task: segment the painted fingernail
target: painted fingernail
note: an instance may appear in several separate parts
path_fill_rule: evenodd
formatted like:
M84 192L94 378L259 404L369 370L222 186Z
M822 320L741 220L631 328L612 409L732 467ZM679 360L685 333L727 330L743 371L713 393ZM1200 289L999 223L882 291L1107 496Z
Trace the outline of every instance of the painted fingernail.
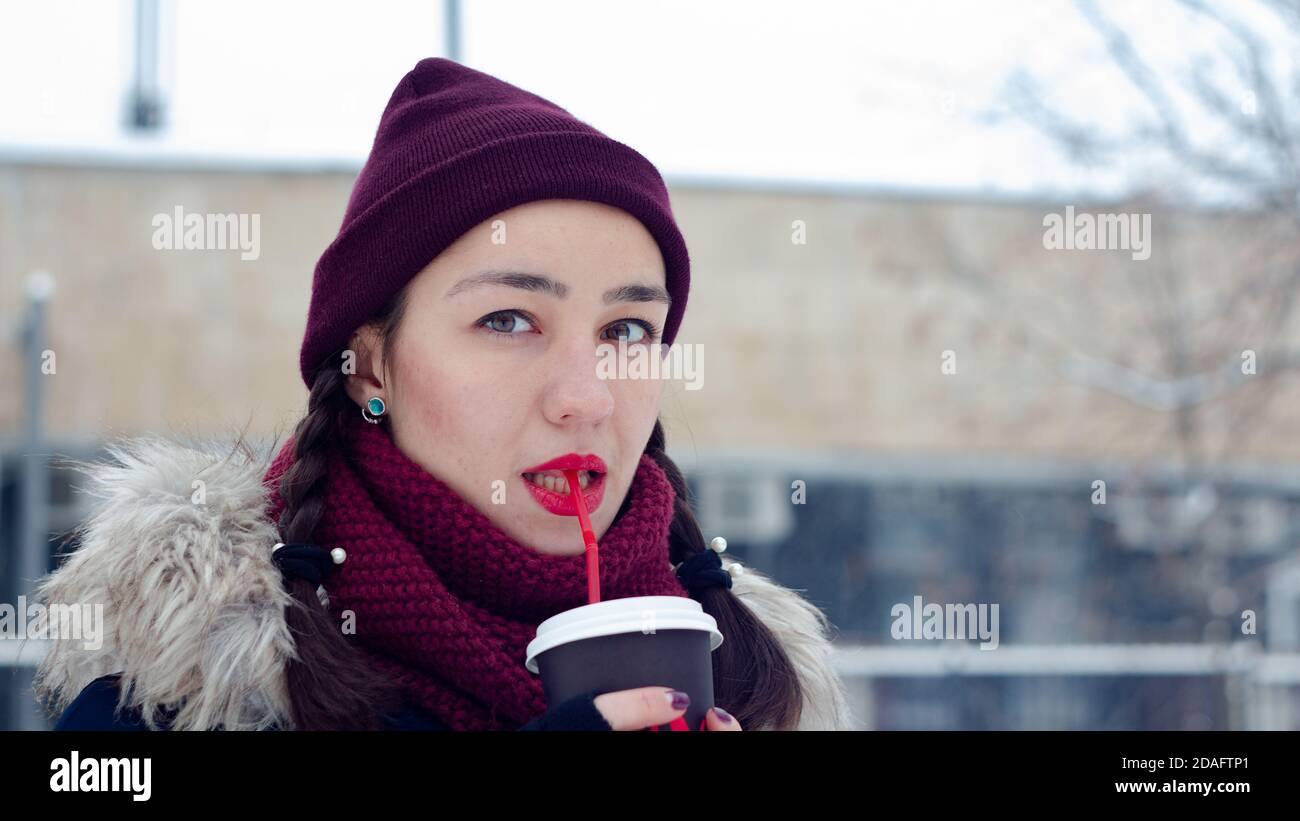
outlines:
M713 707L715 714L725 723L731 723L733 720L732 716L720 707Z
M674 690L667 693L673 709L684 709L688 707L690 703L690 698L688 694L684 692Z

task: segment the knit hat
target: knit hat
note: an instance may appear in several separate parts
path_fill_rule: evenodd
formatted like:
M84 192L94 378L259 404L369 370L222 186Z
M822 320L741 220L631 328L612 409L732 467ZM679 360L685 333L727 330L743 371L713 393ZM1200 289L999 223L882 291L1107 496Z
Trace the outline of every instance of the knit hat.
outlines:
M507 209L539 199L581 199L615 206L637 218L655 239L663 257L667 288L672 300L661 341L671 345L683 315L689 287L689 259L685 242L674 220L666 187L656 168L636 150L610 138L553 103L489 75L443 58L420 60L397 85L382 115L372 150L352 190L340 231L316 264L305 334L300 353L300 370L309 389L321 360L348 342L353 332L447 247L474 226Z

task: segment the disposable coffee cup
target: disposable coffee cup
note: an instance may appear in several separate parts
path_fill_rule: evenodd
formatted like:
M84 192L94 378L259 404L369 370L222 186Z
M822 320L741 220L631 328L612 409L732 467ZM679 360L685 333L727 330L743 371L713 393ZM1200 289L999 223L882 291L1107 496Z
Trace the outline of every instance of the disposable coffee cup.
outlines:
M590 690L609 692L649 686L665 686L688 693L691 701L683 716L686 730L702 729L707 711L714 706L712 652L724 641L715 621L693 598L677 596L646 596L615 599L572 608L543 621L526 649L526 667L540 675L548 703L553 706ZM659 726L659 730L683 729L678 722Z

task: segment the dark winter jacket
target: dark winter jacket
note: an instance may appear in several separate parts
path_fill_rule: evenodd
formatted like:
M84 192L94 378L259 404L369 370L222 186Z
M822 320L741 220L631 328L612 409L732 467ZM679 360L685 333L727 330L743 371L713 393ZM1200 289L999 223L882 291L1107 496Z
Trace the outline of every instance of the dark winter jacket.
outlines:
M55 725L54 730L85 731L145 731L149 730L137 709L120 712L115 708L120 694L118 674L110 674L99 678L87 685L64 711ZM608 731L613 729L593 703L598 691L591 691L564 702L519 728L523 731ZM389 731L436 731L451 730L447 725L415 706L408 703L404 708L386 718L383 729Z
M35 596L45 604L103 604L103 642L90 650L80 640L56 638L37 668L34 689L62 729L137 729L144 714L167 715L171 729L278 729L292 726L286 670L295 645L285 614L292 601L270 553L279 533L267 516L268 498L262 479L273 452L259 456L218 441L188 445L151 437L117 442L109 448L114 461L80 465L95 503L81 533L80 545L55 572L39 581ZM773 631L791 660L804 694L799 729L852 729L845 689L830 662L829 623L817 607L748 566L733 579L732 592ZM528 729L610 729L588 694L556 706L524 727ZM410 705L389 718L392 729L446 729L445 725ZM130 701L117 717L118 681L129 681ZM324 587L317 594L328 604ZM724 567L733 564L724 552Z

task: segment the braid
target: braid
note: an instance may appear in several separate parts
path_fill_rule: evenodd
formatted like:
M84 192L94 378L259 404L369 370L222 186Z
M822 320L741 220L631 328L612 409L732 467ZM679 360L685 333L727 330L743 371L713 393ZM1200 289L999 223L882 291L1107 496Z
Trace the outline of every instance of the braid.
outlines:
M298 651L288 667L287 676L295 728L305 730L330 729L381 729L377 711L398 706L399 693L392 683L374 673L347 639L311 583L301 578L286 582L295 601L286 615ZM343 413L351 406L344 390L345 377L341 369L330 364L330 360L317 372L309 398L308 412L295 428L294 461L280 480L280 494L285 506L278 524L283 543L309 542L325 508L323 495L329 452L336 440Z
M285 506L278 524L285 543L309 541L323 511L323 500L318 496L324 482L328 459L327 446L334 440L344 408L339 406L344 378L340 370L326 367L317 375L309 397L308 412L299 422L294 433L294 461L281 478L280 492Z
M794 729L799 721L803 696L793 664L774 634L729 588L713 587L700 592L695 596L707 613L714 617L726 639L714 653L714 701L736 717L742 726L752 729ZM669 533L670 560L675 564L708 549L692 508L688 486L680 470L665 452L665 437L661 421L657 421L645 450L664 471L675 491L674 514Z

